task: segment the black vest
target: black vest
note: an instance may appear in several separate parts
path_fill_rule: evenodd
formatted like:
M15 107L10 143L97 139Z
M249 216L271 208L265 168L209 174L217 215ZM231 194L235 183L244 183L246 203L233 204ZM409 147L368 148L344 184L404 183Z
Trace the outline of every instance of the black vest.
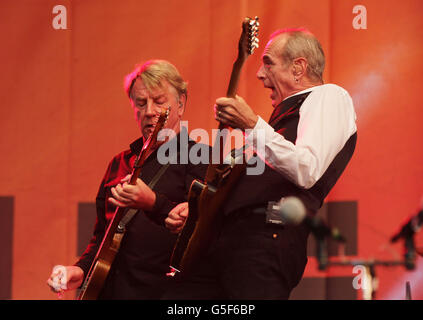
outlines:
M310 189L304 189L291 182L281 174L266 165L264 172L260 175L244 175L233 190L223 208L224 213L227 214L245 207L266 206L268 201L277 201L286 196L295 196L300 198L304 203L308 210L314 213L321 207L325 198L337 181L351 158L355 148L356 142L356 132L348 140L342 149L337 155L323 175ZM280 105L276 107L271 116L269 123L279 134L283 135L285 139L295 144L299 119L299 111L302 104L310 92L293 96L283 101Z

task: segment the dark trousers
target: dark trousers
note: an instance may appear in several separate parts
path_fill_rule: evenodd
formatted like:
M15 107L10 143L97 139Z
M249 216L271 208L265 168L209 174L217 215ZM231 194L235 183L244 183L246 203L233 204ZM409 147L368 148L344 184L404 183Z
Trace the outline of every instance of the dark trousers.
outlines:
M195 272L188 277L180 278L176 277L172 284L171 289L164 295L163 299L238 299L242 300L253 299L288 299L291 291L298 283L302 276L307 262L306 248L308 232L303 226L297 227L288 227L272 224L266 224L264 214L255 214L245 210L230 215L225 218L221 232L207 254L198 265Z

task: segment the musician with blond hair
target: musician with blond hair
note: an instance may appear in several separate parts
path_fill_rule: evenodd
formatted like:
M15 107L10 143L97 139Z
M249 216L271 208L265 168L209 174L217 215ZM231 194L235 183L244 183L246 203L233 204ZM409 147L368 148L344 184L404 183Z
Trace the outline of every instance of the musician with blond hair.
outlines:
M174 65L164 60L150 60L139 66L125 78L125 89L134 113L136 123L141 132L141 137L130 144L129 148L115 156L110 162L100 186L96 199L97 219L92 237L84 253L74 265L56 267L48 280L49 286L55 291L72 290L81 286L89 271L110 222L117 207L140 209L125 226L126 231L107 278L97 299L159 299L167 288L169 280L166 276L172 251L177 236L165 229L163 220L171 209L186 199L192 180L204 178L206 167L201 165L179 163L178 159L164 169L165 164L157 156L157 145L153 147L152 152L144 162L135 186L128 183L135 159L154 130L157 120L163 109L168 110L168 116L164 128L174 130L178 148L177 158L182 148L189 150L196 143L188 138L186 129L180 130L180 124L187 102L187 85ZM148 186L155 180L154 187ZM179 137L185 135L185 140ZM182 146L183 141L188 145Z

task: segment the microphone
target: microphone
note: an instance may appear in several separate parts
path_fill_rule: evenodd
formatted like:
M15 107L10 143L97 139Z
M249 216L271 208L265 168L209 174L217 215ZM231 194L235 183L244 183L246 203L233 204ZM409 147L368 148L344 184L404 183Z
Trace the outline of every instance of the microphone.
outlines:
M342 235L338 229L328 226L322 219L318 217L312 216L306 214L306 209L302 201L298 198L293 196L288 196L290 197L283 198L275 205L273 206L273 210L275 210L284 224L293 225L298 225L303 222L308 226L317 238L322 238L329 237L339 242L346 242L346 238Z
M423 223L423 206L420 211L414 216L409 219L400 229L396 234L391 237L391 241L392 243L396 242L401 238L409 238L419 231Z
M274 213L273 218L277 217L281 222L283 224L294 225L298 225L301 223L305 223L311 230L315 237L316 243L316 256L318 263L318 270L325 270L328 264L328 258L326 236L340 242L346 242L346 239L342 235L337 228L330 227L318 217L307 215L305 206L299 198L290 195L289 197L283 198L278 202L273 204L271 210Z
M397 242L400 238L404 238L404 252L405 250L404 256L405 260L404 261L406 269L411 270L415 269L416 247L415 248L414 234L419 231L423 223L423 202L422 206L419 212L414 216L409 219L400 229L396 234L391 237L391 243Z

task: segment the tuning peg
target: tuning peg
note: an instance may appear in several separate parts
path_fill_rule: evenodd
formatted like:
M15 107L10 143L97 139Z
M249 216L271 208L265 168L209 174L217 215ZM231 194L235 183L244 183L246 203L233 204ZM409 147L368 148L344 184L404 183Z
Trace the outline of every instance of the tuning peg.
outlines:
M250 50L254 50L260 46L256 43L252 43L250 46Z
M249 47L249 51L251 55L255 50L255 49L259 47L260 46L256 43L252 43Z

